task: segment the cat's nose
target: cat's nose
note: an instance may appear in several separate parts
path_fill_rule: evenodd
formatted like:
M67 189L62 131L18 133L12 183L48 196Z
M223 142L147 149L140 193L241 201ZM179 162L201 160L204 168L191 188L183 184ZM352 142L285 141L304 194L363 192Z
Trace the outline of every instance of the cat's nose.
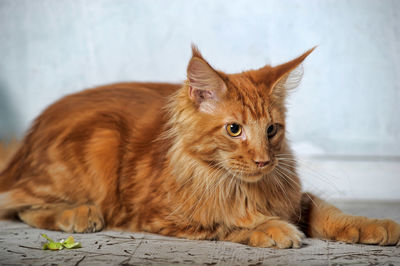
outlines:
M265 166L269 164L271 162L269 161L254 161L257 167L261 167L260 168Z

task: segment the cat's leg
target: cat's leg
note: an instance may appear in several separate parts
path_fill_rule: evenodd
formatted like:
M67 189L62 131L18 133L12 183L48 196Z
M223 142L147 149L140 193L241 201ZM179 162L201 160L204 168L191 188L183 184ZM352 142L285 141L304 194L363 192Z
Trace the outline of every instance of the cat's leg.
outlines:
M68 232L85 233L101 231L105 225L102 213L100 211L95 205L87 205L73 206L65 204L49 204L19 211L18 215L22 221L34 227L52 230L58 230Z
M350 243L379 244L378 245L400 245L400 225L392 220L384 219L371 219L366 217L349 215L345 214L332 205L311 194L304 193L302 202L304 213L303 218L305 218L305 230L308 235L315 238L321 238L335 240Z
M301 242L305 235L292 224L283 220L277 219L268 219L266 222L253 228L238 228L230 232L220 239L227 241L235 242L257 247L266 247L289 248L297 248L301 247Z

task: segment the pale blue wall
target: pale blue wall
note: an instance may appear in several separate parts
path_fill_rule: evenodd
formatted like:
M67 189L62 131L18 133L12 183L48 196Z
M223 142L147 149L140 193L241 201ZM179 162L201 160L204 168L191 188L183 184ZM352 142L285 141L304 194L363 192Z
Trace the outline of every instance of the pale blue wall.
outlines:
M185 77L186 65L190 55L190 43L195 42L208 60L217 68L230 72L259 67L266 63L278 64L294 57L317 44L319 48L306 60L303 84L291 95L289 126L292 141L303 152L356 155L374 154L383 155L400 155L400 19L400 1L377 0L293 1L184 1L132 1L22 0L0 0L0 136L8 136L14 131L22 132L44 107L61 96L91 86L120 81L135 80L164 81L182 81Z

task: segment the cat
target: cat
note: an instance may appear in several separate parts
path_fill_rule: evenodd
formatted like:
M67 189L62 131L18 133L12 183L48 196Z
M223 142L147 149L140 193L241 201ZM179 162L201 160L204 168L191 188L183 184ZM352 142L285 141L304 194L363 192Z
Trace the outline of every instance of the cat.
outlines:
M258 69L235 74L228 74L214 69L204 58L196 47L192 45L192 55L187 68L187 80L182 84L152 83L121 83L90 89L64 97L49 107L35 120L20 147L0 175L0 210L3 215L16 215L24 222L36 228L82 233L96 232L106 228L137 232L141 231L182 238L229 241L259 247L300 248L304 236L354 243L389 245L399 244L400 225L392 220L381 220L348 215L314 195L302 192L300 180L296 171L296 160L285 137L286 96L289 90L297 86L301 79L303 61L315 48L286 63L274 67L267 65Z

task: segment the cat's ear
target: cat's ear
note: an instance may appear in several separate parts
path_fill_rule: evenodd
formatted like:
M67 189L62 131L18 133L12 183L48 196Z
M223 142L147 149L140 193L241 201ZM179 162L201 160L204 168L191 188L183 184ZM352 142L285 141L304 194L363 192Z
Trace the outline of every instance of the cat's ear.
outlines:
M226 92L227 88L225 83L222 79L219 73L213 69L203 57L195 46L192 46L192 50L193 54L191 59L188 65L187 72L187 76L189 89L188 93L190 98L198 107L200 111L208 113L212 113L215 109L219 101L222 99Z
M305 59L316 47L313 47L304 53L300 56L286 63L274 67L275 79L271 87L270 94L278 98L285 98L288 91L297 87L300 83L302 79L303 73L303 67L302 63Z
M258 78L262 80L266 84L269 89L269 94L275 98L284 99L288 91L295 88L300 84L303 74L303 68L302 63L304 60L316 47L314 47L304 53L300 56L286 63L279 65L275 67L266 66L260 69L257 74Z

